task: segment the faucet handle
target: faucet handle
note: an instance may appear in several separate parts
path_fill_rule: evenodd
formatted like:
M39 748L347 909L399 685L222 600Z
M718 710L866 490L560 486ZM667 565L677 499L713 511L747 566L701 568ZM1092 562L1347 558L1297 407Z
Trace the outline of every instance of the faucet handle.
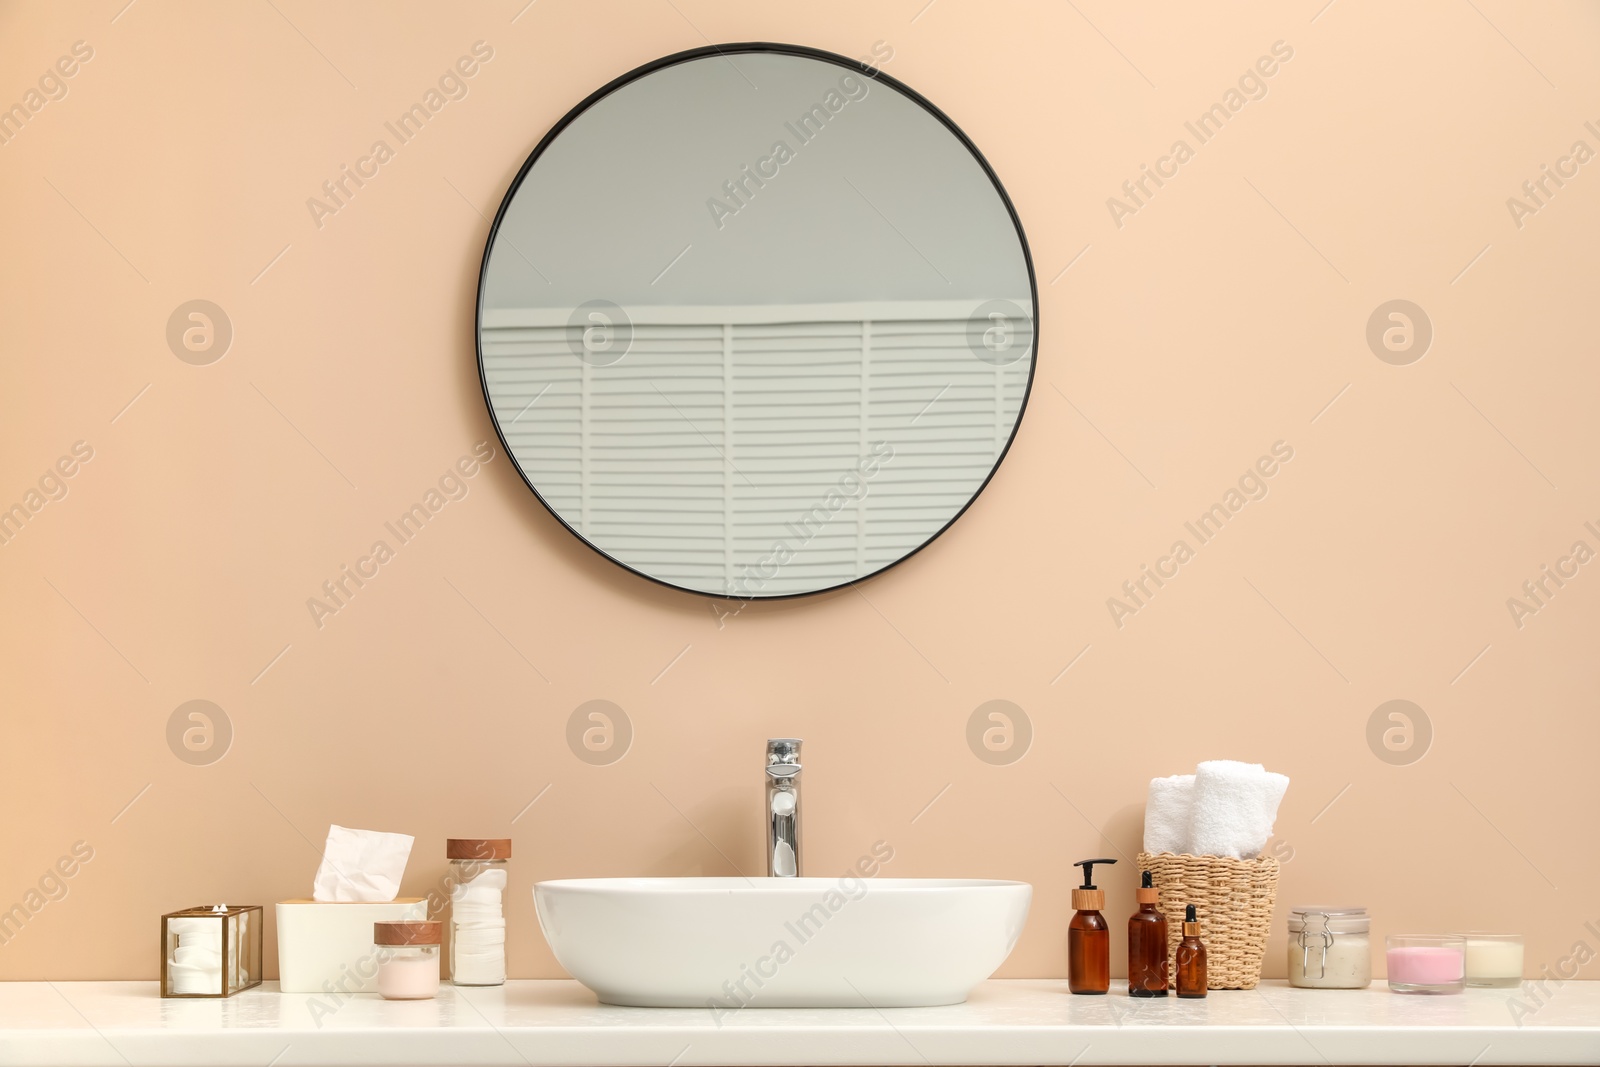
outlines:
M766 771L770 777L782 779L792 778L801 772L800 754L801 739L789 738L768 739L766 754Z

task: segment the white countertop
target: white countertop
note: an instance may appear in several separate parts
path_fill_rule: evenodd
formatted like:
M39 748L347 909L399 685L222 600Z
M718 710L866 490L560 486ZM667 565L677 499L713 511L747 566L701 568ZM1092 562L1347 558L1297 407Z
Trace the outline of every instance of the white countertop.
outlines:
M622 1008L599 1005L589 991L572 981L514 981L501 988L456 989L446 985L432 1001L386 1002L371 994L348 998L335 1010L327 997L279 994L271 982L227 1000L161 1000L153 982L0 983L0 1064L12 1067L340 1067L346 1065L530 1067L543 1064L654 1065L1078 1064L1595 1064L1600 1063L1600 981L1549 986L1541 1008L1525 990L1472 990L1444 997L1396 996L1379 983L1362 991L1311 991L1266 981L1257 991L1216 991L1202 1001L1130 1000L1115 984L1109 997L1075 997L1057 980L986 981L963 1006L908 1009L745 1009L717 1022L707 1010ZM1510 1008L1518 1000L1533 1012L1517 1020Z

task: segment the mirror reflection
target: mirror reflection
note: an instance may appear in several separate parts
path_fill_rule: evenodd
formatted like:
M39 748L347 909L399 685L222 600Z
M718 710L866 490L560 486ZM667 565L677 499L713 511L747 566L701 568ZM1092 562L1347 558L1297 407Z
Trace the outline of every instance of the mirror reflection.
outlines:
M988 167L939 114L877 72L836 57L735 46L672 60L637 73L568 117L541 145L509 193L486 252L479 311L481 372L493 416L509 453L546 506L588 544L628 568L681 589L745 599L794 595L837 587L895 564L944 530L984 486L1012 438L1031 382L1034 353L1033 276L1018 223Z

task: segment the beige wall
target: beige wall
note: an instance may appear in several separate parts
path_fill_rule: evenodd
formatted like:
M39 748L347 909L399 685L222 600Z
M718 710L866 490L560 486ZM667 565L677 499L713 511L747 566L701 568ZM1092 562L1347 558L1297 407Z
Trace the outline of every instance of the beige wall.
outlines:
M598 3L360 4L37 2L0 6L0 104L23 96L79 40L94 54L0 151L5 243L0 259L0 506L18 502L77 441L94 454L0 551L4 739L0 746L0 908L10 908L79 840L94 854L0 951L4 979L152 977L159 912L215 900L268 903L307 892L329 822L416 834L406 890L425 893L443 873L444 836L515 835L510 969L522 977L560 974L538 932L528 887L555 876L759 872L758 760L767 735L806 737L809 870L836 872L881 838L896 849L886 874L1025 878L1037 887L1033 918L1003 976L1061 975L1073 859L1136 852L1145 781L1215 756L1258 760L1293 777L1274 844L1286 857L1280 906L1310 901L1367 903L1381 932L1490 926L1527 932L1531 972L1568 954L1600 911L1593 828L1600 564L1589 564L1518 627L1506 600L1579 540L1600 551L1594 329L1600 162L1589 163L1519 226L1506 201L1581 140L1600 150L1599 9L1590 4L1295 2L1216 6L1028 3ZM1010 457L976 507L928 551L855 592L749 608L719 625L708 602L633 579L561 530L499 455L343 609L316 627L305 602L491 430L473 362L473 304L486 221L538 137L590 90L638 64L706 41L787 40L858 56L890 43L888 70L942 106L987 153L1022 215L1040 275L1042 350L1033 398ZM493 61L341 211L314 224L305 201L480 39ZM1295 453L1251 503L1120 629L1105 604L1277 440ZM1425 358L1404 367L1379 361L1364 338L1374 308L1400 297L1423 307L1436 332ZM176 359L163 334L174 308L199 297L223 307L235 333L224 359L199 367ZM625 708L636 737L620 763L583 764L564 740L568 715L594 698ZM996 767L968 750L967 718L991 698L1019 704L1035 732L1024 759ZM1392 766L1368 748L1368 717L1392 698L1419 704L1435 734L1424 760ZM224 760L195 767L168 749L168 717L195 698L222 707L235 733ZM1294 53L1204 146L1183 129L1280 40ZM1119 228L1106 201L1181 137L1195 155ZM1115 924L1131 907L1132 863L1107 871Z

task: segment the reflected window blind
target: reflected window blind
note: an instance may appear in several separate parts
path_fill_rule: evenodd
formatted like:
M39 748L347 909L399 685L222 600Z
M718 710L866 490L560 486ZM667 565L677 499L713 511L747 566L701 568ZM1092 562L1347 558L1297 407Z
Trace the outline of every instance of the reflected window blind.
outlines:
M515 457L553 509L593 544L636 569L674 583L737 595L774 595L838 584L884 567L925 542L961 509L987 478L1014 425L1028 379L1027 359L1002 367L978 358L968 345L969 300L862 304L647 308L632 311L632 342L623 358L606 367L578 360L579 330L562 310L490 309L483 316L484 365L499 425ZM1012 339L1026 355L1031 336Z

